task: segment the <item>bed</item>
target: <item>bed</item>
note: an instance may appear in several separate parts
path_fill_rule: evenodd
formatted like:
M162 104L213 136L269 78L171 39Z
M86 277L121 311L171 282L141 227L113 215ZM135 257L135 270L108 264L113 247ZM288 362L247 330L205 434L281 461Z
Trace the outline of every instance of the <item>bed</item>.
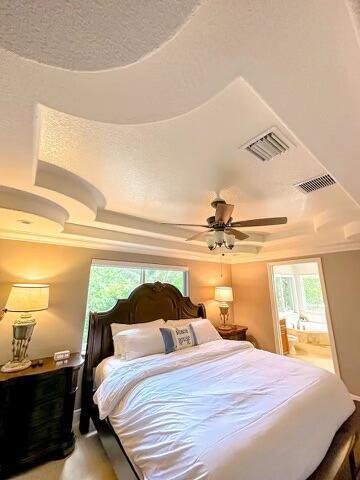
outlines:
M247 480L264 479L284 480L299 479L323 480L356 478L357 468L356 452L359 426L359 408L350 399L342 383L334 375L296 360L289 359L255 349L250 343L222 340L211 342L167 355L161 354L141 358L131 362L122 362L113 356L113 346L110 323L138 324L162 318L166 320L206 317L205 306L194 304L172 285L158 283L141 285L125 300L120 300L110 312L91 314L82 388L81 433L87 433L91 418L100 435L110 435L125 454L137 478L149 480L198 480L202 479L225 480L236 478Z

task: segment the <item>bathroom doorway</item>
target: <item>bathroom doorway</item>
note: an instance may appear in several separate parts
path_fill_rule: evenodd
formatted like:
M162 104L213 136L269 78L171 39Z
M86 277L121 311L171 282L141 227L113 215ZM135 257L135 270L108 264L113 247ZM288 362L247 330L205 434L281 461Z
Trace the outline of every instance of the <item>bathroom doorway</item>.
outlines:
M276 347L278 353L296 359L300 359L335 373L339 373L335 346L320 258L303 260L272 263L268 265Z

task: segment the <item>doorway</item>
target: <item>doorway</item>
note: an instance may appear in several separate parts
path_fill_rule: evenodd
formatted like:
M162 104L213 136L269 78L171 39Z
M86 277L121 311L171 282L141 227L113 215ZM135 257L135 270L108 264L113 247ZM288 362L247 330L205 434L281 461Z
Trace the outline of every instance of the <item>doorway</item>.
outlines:
M308 259L299 261L275 262L268 265L272 308L273 313L274 329L277 353L296 359L300 359L337 374L339 373L335 346L325 287L320 259Z

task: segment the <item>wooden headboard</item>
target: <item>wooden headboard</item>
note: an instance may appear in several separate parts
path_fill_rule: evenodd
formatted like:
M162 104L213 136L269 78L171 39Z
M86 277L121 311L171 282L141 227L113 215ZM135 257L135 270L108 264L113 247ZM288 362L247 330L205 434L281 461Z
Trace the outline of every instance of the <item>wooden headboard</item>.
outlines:
M113 344L110 324L114 323L133 324L148 322L161 318L165 320L176 320L182 318L189 318L206 317L206 312L203 304L194 305L188 297L184 297L176 287L166 283L155 282L142 284L133 291L127 299L120 299L110 311L102 313L90 312L88 339L82 383L82 417L87 416L91 407L93 391L93 376L94 368L105 358L113 355Z

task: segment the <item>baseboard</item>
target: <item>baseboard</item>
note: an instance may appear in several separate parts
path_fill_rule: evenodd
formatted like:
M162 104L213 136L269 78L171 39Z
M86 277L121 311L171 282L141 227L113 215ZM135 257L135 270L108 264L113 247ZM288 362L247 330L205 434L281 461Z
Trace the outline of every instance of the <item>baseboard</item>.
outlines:
M74 411L73 420L73 424L74 426L79 424L80 418L81 409L79 408L80 409L75 409Z
M350 394L352 399L360 402L360 396L358 395Z

